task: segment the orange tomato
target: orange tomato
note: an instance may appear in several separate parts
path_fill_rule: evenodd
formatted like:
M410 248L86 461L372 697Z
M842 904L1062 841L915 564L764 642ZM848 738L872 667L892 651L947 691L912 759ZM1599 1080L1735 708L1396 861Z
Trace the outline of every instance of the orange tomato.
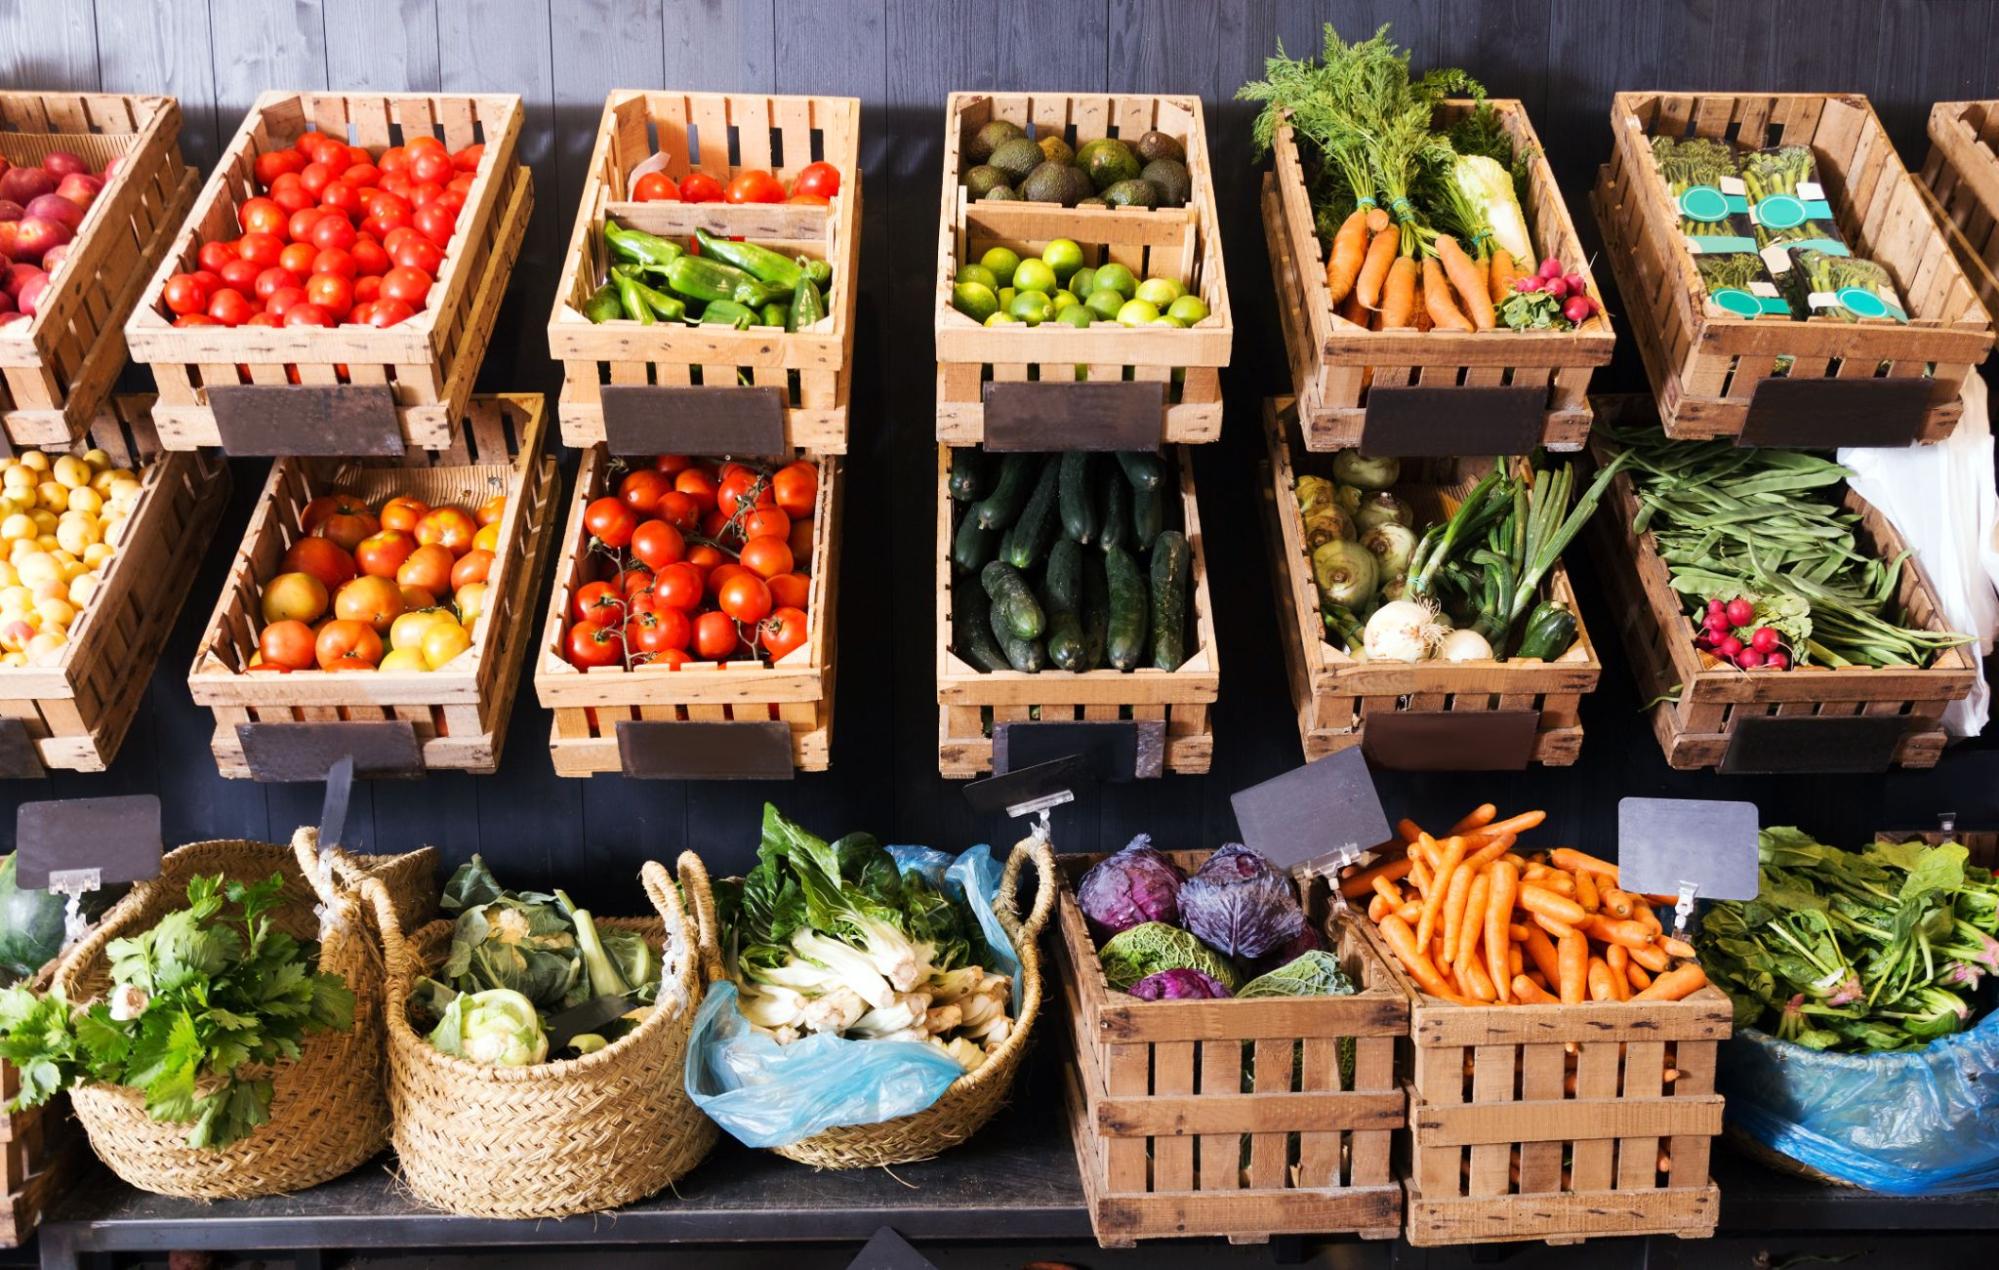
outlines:
M405 612L432 608L437 606L437 594L424 588L414 586L398 584L403 600Z
M474 583L486 581L494 558L490 551L472 549L457 560L450 572L450 583L453 590Z
M454 560L450 551L441 545L431 544L418 547L396 568L395 577L398 585L423 589L433 595L444 593L451 584Z
M392 579L405 561L412 555L419 545L408 533L385 529L361 541L355 548L356 560L361 573L372 576Z
M482 525L473 538L473 549L496 554L499 544L500 526L496 523Z
M365 622L378 633L386 633L396 617L404 611L403 597L399 585L387 577L364 576L347 583L334 596L334 613L337 620Z
M321 670L372 668L380 661L383 651L381 638L372 626L360 621L339 619L325 623L320 629L315 640L315 656Z
M496 525L503 517L507 502L506 495L495 495L480 506L475 513L475 519L481 527Z
M259 651L265 663L291 670L310 669L315 663L315 634L305 622L297 620L283 620L267 626L259 637Z
M329 589L336 588L356 576L357 567L352 555L327 538L313 536L300 539L287 551L281 563L281 569L286 572L304 572L316 578Z
M424 545L438 544L447 548L455 555L461 555L470 550L479 527L471 514L458 507L441 507L434 509L417 523L415 536L418 543Z
M382 528L407 533L413 532L418 522L431 511L430 507L420 500L407 496L398 496L387 501L381 508L380 517Z
M279 574L265 585L261 598L262 616L266 622L274 623L286 620L296 620L309 623L315 621L325 612L328 601L328 588L313 574L300 571Z

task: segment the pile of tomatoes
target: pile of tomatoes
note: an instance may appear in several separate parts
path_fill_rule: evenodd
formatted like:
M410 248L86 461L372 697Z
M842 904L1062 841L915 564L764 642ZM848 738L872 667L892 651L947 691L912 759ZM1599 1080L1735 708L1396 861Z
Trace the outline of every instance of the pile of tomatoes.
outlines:
M475 510L452 506L432 507L411 496L392 497L375 508L350 493L335 491L310 500L300 516L305 534L287 550L277 575L265 583L260 600L264 625L249 670L282 673L317 669L325 671L434 671L471 648L479 620L488 607L488 589L507 500L497 495Z
M631 197L638 202L661 201L751 203L782 203L825 205L838 193L842 179L839 169L827 162L813 162L797 172L788 191L780 179L765 169L741 169L726 182L704 170L692 170L678 182L663 172L645 173L632 182Z
M482 143L451 152L434 136L419 136L376 155L314 130L289 147L258 154L254 171L261 192L236 209L241 237L204 242L198 250L198 270L171 275L161 297L176 326L391 327L422 311L444 261L483 154Z
M599 496L584 508L593 579L574 595L564 652L581 669L656 664L674 669L691 660L728 661L761 656L774 662L806 643L818 468L802 460L769 471L738 462L714 462L663 454L625 473L614 495Z

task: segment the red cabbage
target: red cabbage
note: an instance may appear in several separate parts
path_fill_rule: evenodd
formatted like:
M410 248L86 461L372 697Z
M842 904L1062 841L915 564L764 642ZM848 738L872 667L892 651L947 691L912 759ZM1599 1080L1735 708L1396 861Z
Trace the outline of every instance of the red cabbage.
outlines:
M1306 953L1323 949L1323 943L1316 929L1308 923L1301 930L1297 936L1257 959L1252 969L1258 975L1266 974L1291 963Z
M1148 1001L1180 999L1209 999L1226 998L1232 995L1227 987L1203 972L1189 968L1181 968L1160 971L1141 979L1130 988L1130 995Z
M1252 849L1233 842L1215 851L1180 889L1178 900L1183 926L1210 947L1242 961L1253 961L1298 937L1306 924L1289 879Z
M1077 888L1078 903L1095 936L1100 940L1150 920L1177 926L1181 917L1177 897L1185 876L1164 854L1152 847L1150 837L1142 832L1120 851L1098 863L1084 874Z

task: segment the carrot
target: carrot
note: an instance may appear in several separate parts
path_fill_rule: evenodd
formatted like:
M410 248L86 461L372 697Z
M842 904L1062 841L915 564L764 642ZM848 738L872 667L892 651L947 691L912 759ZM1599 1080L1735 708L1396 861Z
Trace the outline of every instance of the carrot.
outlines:
M1427 332L1434 329L1436 324L1426 305L1424 286L1419 275L1412 306L1413 320L1413 329L1420 333Z
M1485 803L1474 809L1448 830L1450 835L1467 835L1488 825L1498 815L1495 804Z
M1522 942L1530 959L1534 962L1536 969L1548 983L1558 983L1560 978L1558 954L1554 944L1545 932L1536 927L1531 929Z
M1367 914L1370 920L1379 923L1386 914L1394 911L1382 896L1377 894L1370 899L1367 910Z
M1344 303L1337 307L1338 316L1362 328L1367 328L1370 324L1370 311L1362 304L1357 293L1349 293Z
M1418 857L1416 845L1412 844L1410 857L1411 865L1408 876L1413 885L1421 892L1427 892L1431 882L1430 868Z
M1521 813L1507 819L1493 822L1469 836L1491 839L1506 834L1516 835L1539 826L1546 818L1546 811L1537 809Z
M1397 821L1396 832L1405 844L1415 842L1425 834L1424 830L1411 819L1405 817Z
M1492 861L1506 854L1515 841L1514 835L1508 833L1494 839L1467 857L1466 864L1475 870L1483 868Z
M1490 300L1490 267L1491 263L1489 257L1475 257L1473 262L1477 272L1480 295L1496 306L1497 302Z
M1504 247L1495 247L1490 258L1490 268L1488 281L1490 298L1495 306L1503 304L1513 293L1515 279L1519 276L1516 264L1510 253Z
M1506 954L1511 946L1507 934L1507 928L1514 905L1517 883L1512 867L1504 863L1496 863L1482 876L1491 878L1483 930L1490 976L1502 1001L1509 999L1511 973Z
M1633 919L1645 925L1655 936L1663 934L1663 929L1657 916L1649 902L1639 904L1634 914Z
M1610 973L1603 959L1593 956L1588 959L1586 973L1587 987L1591 1001L1609 1001L1614 999Z
M1576 932L1573 926L1539 913L1530 913L1531 920L1549 936L1558 941Z
M1630 998L1629 963L1628 952L1623 945L1611 944L1605 949L1604 959L1610 974L1610 985L1613 997L1621 1002Z
M1413 327L1416 307L1416 292L1419 270L1413 258L1399 255L1395 260L1384 285L1379 311L1384 329Z
M1462 920L1472 881L1477 871L1467 865L1462 864L1453 872L1444 903L1444 943L1447 960L1454 960L1463 927Z
M1589 915L1575 901L1537 884L1525 884L1518 889L1518 905L1532 914L1545 916L1573 927L1581 925Z
M1537 968L1526 971L1526 977L1545 991L1548 984L1548 978Z
M1421 952L1415 941L1414 932L1405 921L1392 915L1380 924L1380 929L1393 950L1420 987L1434 995L1454 999L1459 995L1447 987L1428 957Z
M1653 935L1640 924L1634 921L1619 921L1599 915L1588 920L1583 926L1586 932L1601 942L1622 944L1628 948L1651 948L1654 943Z
M1536 881L1536 885L1573 901L1577 891L1574 875L1552 868Z
M1635 897L1613 887L1602 887L1600 891L1602 907L1619 919L1628 919L1634 917L1637 905Z
M1420 915L1421 905L1420 900L1411 900L1404 903L1392 911L1406 922L1415 922Z
M1525 943L1530 937L1530 926L1523 923L1511 923L1508 927L1508 938L1514 942Z
M1632 1000L1680 1000L1698 990L1708 982L1707 977L1698 964L1687 962L1657 976L1650 986L1635 994Z
M1600 893L1592 875L1588 871L1572 873L1576 890L1575 900L1587 911L1594 912L1601 907Z
M1441 858L1432 879L1432 886L1426 891L1423 913L1417 929L1418 946L1426 946L1437 928L1437 921L1452 872L1458 867L1463 855L1464 841L1458 837L1450 837L1444 845Z
M1524 974L1515 976L1511 982L1511 989L1515 997L1524 1003L1542 1005L1559 1004L1559 999L1551 995L1531 978Z
M1392 228L1385 228L1375 232L1368 246L1353 292L1362 306L1369 310L1381 307L1383 289L1400 247L1400 230Z
M1654 975L1660 975L1668 971L1672 961L1662 948L1649 944L1642 947L1627 947L1629 956L1633 963L1642 967Z
M1476 265L1455 238L1449 235L1438 235L1433 244L1439 271L1444 275L1463 301L1463 315L1468 316L1474 328L1481 331L1493 329L1496 323L1495 308L1489 293L1489 280L1480 276ZM1431 273L1426 264L1426 286Z
M1434 257L1423 260L1422 269L1424 299L1427 310L1437 328L1453 331L1471 331L1476 328L1452 300L1450 284L1443 265Z
M1385 900L1393 907L1399 908L1403 902L1403 896L1393 881L1378 876L1374 881L1373 890L1378 897Z
M1340 889L1343 896L1349 899L1360 898L1374 891L1374 883L1377 878L1392 882L1398 881L1409 873L1409 861L1405 858L1398 858L1369 867L1342 880Z
M1497 987L1488 974L1485 968L1475 959L1468 963L1466 969L1469 979L1470 994L1478 1001L1489 1003L1499 999Z
M1571 931L1558 945L1559 983L1559 996L1564 1004L1574 1005L1583 1003L1586 998L1587 986L1588 940L1578 932Z
M1368 209L1358 208L1343 222L1334 236L1326 267L1326 279L1332 304L1337 305L1351 293L1367 252L1368 240Z
M1670 956L1686 960L1690 960L1697 956L1692 946L1677 938L1668 936L1659 938L1658 942L1660 947Z
M1512 975L1521 974L1525 968L1525 960L1519 945L1509 942L1507 946L1506 958L1509 981Z
M1571 872L1588 872L1608 876L1612 886L1616 885L1618 874L1617 866L1572 848L1560 847L1551 852L1551 861L1556 865Z
M1634 962L1627 966L1627 977L1633 991L1641 991L1650 985L1652 981L1651 975L1641 966Z
M1472 882L1455 957L1453 963L1460 982L1467 982L1471 967L1478 962L1477 950L1484 930L1484 917L1489 899L1490 877L1488 872L1476 875Z

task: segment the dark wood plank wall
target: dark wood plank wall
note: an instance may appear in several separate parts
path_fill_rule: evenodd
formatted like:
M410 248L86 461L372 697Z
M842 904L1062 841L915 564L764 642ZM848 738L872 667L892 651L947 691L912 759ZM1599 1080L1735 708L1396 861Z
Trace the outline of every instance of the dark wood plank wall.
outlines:
M1909 159L1920 159L1929 103L1999 94L1992 0L1776 0L1752 7L1694 0L1440 0L1218 3L1211 0L1002 0L981 4L916 0L23 0L0 0L0 86L170 92L185 111L184 150L206 170L260 90L301 86L513 91L527 99L524 157L535 167L537 210L481 383L487 390L557 390L543 335L559 246L569 230L593 128L608 89L650 85L854 94L863 100L866 203L833 771L783 784L674 784L554 778L545 751L548 719L523 686L499 776L372 784L354 814L380 850L434 842L455 859L482 849L523 885L560 875L594 904L636 901L630 882L641 859L693 846L724 870L740 867L754 846L757 806L768 797L828 834L854 828L955 848L1008 830L975 820L935 769L932 627L933 472L928 261L936 225L942 98L954 88L1025 88L1197 92L1205 99L1239 333L1227 436L1197 460L1225 670L1213 775L1106 789L1059 814L1062 849L1111 849L1141 829L1176 847L1210 846L1233 834L1228 793L1299 761L1254 510L1257 399L1284 383L1243 109L1231 97L1278 43L1309 50L1328 19L1352 36L1388 20L1422 64L1459 63L1529 106L1575 206L1607 151L1609 94L1621 87L1836 89L1869 93ZM1448 819L1478 800L1548 806L1559 833L1606 849L1619 795L1668 793L1754 797L1772 821L1794 820L1844 841L1954 807L1971 823L1999 817L1999 754L1985 742L1960 747L1936 771L1883 777L1738 780L1670 773L1662 764L1612 640L1603 690L1584 709L1588 735L1581 766L1506 776L1384 776L1390 811ZM153 790L165 800L169 842L224 836L280 837L317 814L319 790L221 781L207 749L211 718L188 703L183 677L265 466L241 462L236 500L148 693L145 710L113 771L0 787L0 835L22 799ZM1610 631L1584 562L1576 561L1588 621ZM1626 359L1599 384L1629 388L1642 383Z

